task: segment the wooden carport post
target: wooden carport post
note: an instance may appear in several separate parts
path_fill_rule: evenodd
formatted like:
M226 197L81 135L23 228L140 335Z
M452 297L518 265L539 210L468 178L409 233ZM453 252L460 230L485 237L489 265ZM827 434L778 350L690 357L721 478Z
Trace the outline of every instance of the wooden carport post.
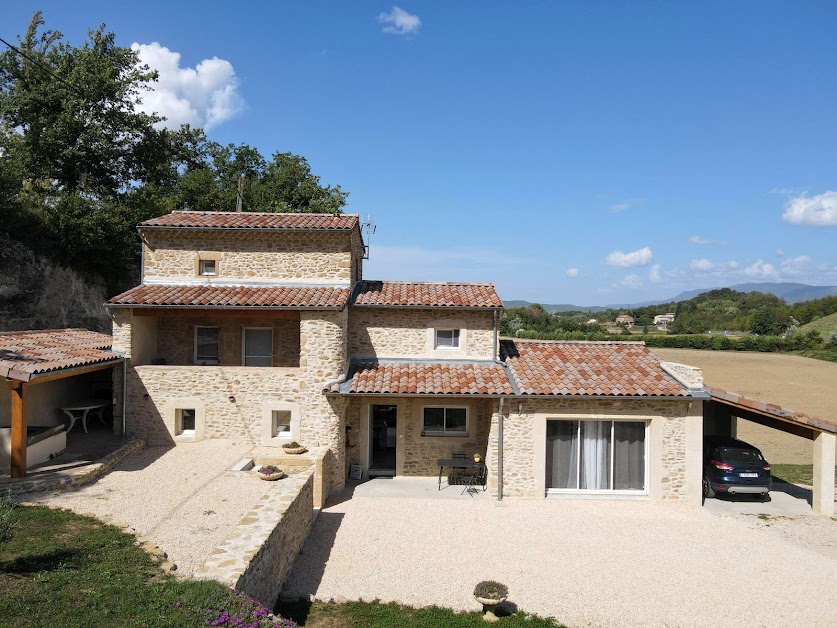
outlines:
M814 439L813 466L813 509L815 513L827 516L833 516L835 512L835 502L834 498L835 484L835 446L837 446L837 435L827 432L816 432Z
M14 478L25 477L27 469L27 423L26 396L28 385L21 381L7 380L11 393L11 456L10 475Z

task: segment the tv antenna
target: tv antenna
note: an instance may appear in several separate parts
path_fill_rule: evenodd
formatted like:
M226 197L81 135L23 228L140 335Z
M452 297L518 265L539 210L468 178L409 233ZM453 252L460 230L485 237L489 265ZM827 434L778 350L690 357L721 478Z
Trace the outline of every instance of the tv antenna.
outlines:
M364 241L365 239L363 259L368 260L370 256L370 247L371 237L376 231L376 227L377 227L375 219L371 214L366 214L365 216L361 216L361 230L362 234L365 234Z

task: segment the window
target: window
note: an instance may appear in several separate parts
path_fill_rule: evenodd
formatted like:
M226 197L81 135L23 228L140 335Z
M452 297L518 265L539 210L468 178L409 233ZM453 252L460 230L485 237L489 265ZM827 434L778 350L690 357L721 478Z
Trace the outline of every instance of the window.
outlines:
M175 431L177 435L194 436L195 432L196 418L196 413L195 409L178 409L176 412L176 424Z
M219 364L219 327L196 327L195 332L195 350L194 363L200 365L215 365Z
M435 348L440 349L446 349L459 348L460 344L460 329L435 329Z
M291 437L291 411L273 410L272 413L272 437Z
M423 436L468 436L467 408L462 407L425 407L423 413Z
M199 260L199 274L202 276L215 276L217 273L217 264L216 260Z
M604 421L548 420L546 442L546 488L556 490L610 491L645 491L646 435L646 421Z
M272 350L273 341L271 328L245 328L243 334L243 351L242 362L244 366L259 366L270 367L273 365Z

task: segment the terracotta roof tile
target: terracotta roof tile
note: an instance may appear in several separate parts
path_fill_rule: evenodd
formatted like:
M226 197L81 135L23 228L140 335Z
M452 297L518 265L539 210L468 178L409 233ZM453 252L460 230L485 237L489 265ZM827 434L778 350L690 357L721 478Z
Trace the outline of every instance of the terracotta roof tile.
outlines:
M83 329L59 329L0 333L0 377L27 381L31 376L65 369L121 360L120 356L109 351L112 344L111 336Z
M252 308L344 308L348 302L350 290L346 288L323 286L229 286L207 285L194 286L184 285L148 285L142 284L110 299L106 304L112 306L206 307L229 308L243 307Z
M394 363L360 363L353 368L347 392L361 394L423 394L446 395L483 395L512 394L513 392L504 368L500 364ZM339 392L335 388L330 392Z
M674 379L662 370L659 359L641 343L599 342L560 342L503 340L501 344L501 357L506 363L519 393L526 395L650 396L689 396L689 392Z
M182 228L205 229L255 229L349 231L358 225L358 216L350 214L273 213L176 211L169 214L148 220L140 224L140 228Z
M808 415L802 412L784 408L778 405L744 397L734 392L729 392L719 388L707 386L706 391L714 401L726 402L759 413L770 415L796 424L826 432L837 433L837 423Z
M460 283L439 283L380 281L362 281L352 305L361 306L391 306L457 308L484 308L489 309L502 308L503 305L492 284Z

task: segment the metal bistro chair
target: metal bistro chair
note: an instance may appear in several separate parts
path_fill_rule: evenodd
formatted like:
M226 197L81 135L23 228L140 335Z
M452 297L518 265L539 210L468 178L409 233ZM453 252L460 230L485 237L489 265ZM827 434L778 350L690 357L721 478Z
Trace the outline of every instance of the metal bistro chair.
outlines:
M483 465L475 468L472 473L463 476L465 481L465 487L462 492L463 495L467 492L472 495L478 492L477 487L478 485L482 485L482 490L485 491L485 480L487 473L487 468L483 463Z
M463 478L467 473L467 469L458 468L451 468L448 483L451 484L457 484L457 478ZM452 453L450 457L454 460L467 459L466 453Z

